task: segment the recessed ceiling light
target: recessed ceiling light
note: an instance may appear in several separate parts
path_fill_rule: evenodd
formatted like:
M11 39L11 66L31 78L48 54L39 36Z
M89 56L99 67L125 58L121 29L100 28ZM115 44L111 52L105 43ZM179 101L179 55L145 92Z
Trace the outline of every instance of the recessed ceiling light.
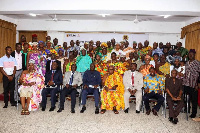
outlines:
M167 18L171 16L172 15L159 15L162 16L165 18Z
M33 13L29 13L30 16L36 17L37 15Z
M109 16L111 14L98 14L101 15L103 17Z

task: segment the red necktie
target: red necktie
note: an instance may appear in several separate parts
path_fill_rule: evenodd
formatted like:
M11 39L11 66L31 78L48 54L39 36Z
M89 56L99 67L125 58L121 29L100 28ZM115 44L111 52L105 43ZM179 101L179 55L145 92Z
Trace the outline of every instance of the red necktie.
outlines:
M132 86L134 86L134 75L133 77L134 73L132 73Z
M51 81L53 81L54 74L55 72L53 70L51 77Z

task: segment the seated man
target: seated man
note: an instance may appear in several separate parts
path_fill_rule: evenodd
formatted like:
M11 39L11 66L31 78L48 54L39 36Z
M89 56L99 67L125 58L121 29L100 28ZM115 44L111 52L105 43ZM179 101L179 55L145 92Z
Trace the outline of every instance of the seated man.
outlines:
M110 65L108 69L108 73L104 75L103 81L102 84L104 87L101 93L101 104L102 102L101 109L101 114L103 114L107 111L105 110L114 110L112 111L116 114L120 113L117 111L121 109L121 108L124 109L124 88L122 76L116 72L115 73L114 66Z
M96 106L95 114L98 114L99 112L99 106L98 108L99 102L99 87L101 84L101 77L99 72L95 70L95 64L91 63L93 64L90 64L90 70L88 70L84 73L83 78L83 84L84 86L82 92L82 104L83 106L81 111L80 112L80 113L84 113L85 109L86 111L86 105L85 107L87 95L89 93L93 93L95 101L95 108Z
M124 74L123 79L123 83L125 88L124 99L125 107L125 111L123 112L128 113L129 107L129 98L131 95L135 95L136 99L136 113L140 113L140 109L142 100L142 95L143 79L143 75L139 72L136 71L137 67L137 64L135 63L131 63L130 70L126 71Z
M167 96L167 102L169 109L169 121L175 124L177 124L178 120L178 118L177 117L184 106L184 103L182 99L182 95L183 91L182 90L183 88L182 84L182 80L177 78L176 79L177 74L177 70L172 70L171 73L172 78L171 76L171 78L167 78L166 81L166 90L168 95ZM174 104L174 101L178 102L177 103L177 105L175 109L173 108Z
M45 78L45 83L46 87L42 90L42 111L45 111L46 107L47 98L47 94L50 93L51 95L51 107L49 111L54 111L55 107L56 99L56 94L59 90L63 80L62 71L60 70L58 70L58 66L57 62L53 62L51 68L52 66L52 70L48 71L47 73L46 71Z
M155 98L157 99L157 103L152 110L153 113L156 117L159 110L164 101L164 97L162 96L162 92L164 85L162 79L156 74L155 73L155 69L156 68L152 67L150 68L149 69L150 74L149 74L145 76L144 77L144 85L145 93L143 97L144 102L146 110L146 114L149 115L151 111L149 104L149 99L151 98Z
M69 71L65 72L64 78L63 81L63 85L65 86L61 92L60 95L60 107L58 111L56 112L62 112L63 109L64 111L64 107L65 97L67 94L71 94L71 113L75 113L76 96L77 90L76 90L78 86L80 86L82 83L82 78L81 73L77 72L76 70L76 66L77 65L73 64L71 66L71 71Z

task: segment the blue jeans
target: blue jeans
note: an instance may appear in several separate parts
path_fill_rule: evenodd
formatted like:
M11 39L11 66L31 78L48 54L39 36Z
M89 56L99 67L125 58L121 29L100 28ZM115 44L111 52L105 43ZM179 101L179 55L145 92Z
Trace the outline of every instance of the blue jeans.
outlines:
M86 101L88 93L93 93L95 101L95 107L98 107L99 101L99 89L97 88L98 89L92 88L88 87L90 88L83 89L82 92L81 96L82 98L82 105L86 105Z

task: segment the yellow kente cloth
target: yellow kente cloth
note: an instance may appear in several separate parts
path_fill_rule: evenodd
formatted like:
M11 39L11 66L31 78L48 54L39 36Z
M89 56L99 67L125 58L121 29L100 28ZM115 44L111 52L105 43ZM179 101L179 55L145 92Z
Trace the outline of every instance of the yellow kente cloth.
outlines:
M163 73L165 74L163 75L159 75L161 78L164 84L164 88L163 88L165 91L165 76L168 74L170 74L170 68L171 64L167 62L165 64L159 67L159 70Z
M106 78L105 85L106 86L109 88L111 88L116 85L118 85L118 86L115 91L109 91L107 92L104 88L103 91L101 93L101 103L102 101L101 109L112 110L115 105L117 110L124 109L124 95L123 97L124 92L124 88L122 76L120 75L116 72L114 74L110 75Z
M164 77L166 74L170 74L170 68L171 64L167 62L165 64L159 67L159 69L163 74L164 72Z

